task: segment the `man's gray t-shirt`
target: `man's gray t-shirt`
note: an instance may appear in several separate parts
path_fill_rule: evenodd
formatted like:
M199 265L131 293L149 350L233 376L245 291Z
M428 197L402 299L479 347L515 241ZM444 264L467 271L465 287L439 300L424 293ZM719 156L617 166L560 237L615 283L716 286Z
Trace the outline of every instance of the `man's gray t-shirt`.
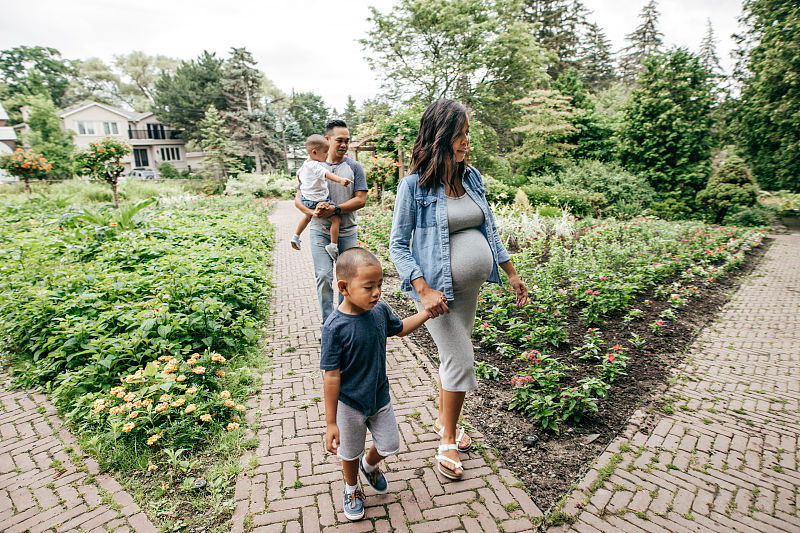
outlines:
M332 203L339 205L353 198L356 191L368 191L365 174L360 163L346 156L341 162L334 164L326 162L322 163L329 172L354 181L353 185L346 187L328 180L327 182ZM355 234L357 229L356 212L341 213L340 236L349 236ZM330 235L330 221L325 218L312 217L309 229Z

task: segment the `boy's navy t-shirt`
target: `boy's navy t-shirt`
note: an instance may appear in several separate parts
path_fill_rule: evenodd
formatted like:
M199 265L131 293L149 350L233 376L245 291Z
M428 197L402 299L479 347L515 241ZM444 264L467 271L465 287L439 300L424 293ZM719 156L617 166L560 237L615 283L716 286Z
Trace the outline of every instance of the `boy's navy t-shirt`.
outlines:
M374 308L358 315L345 314L336 309L327 319L322 330L320 369L325 370L340 370L341 376L339 400L368 417L390 402L389 383L386 374L386 338L400 333L404 327L402 321L396 317L385 303L380 300Z

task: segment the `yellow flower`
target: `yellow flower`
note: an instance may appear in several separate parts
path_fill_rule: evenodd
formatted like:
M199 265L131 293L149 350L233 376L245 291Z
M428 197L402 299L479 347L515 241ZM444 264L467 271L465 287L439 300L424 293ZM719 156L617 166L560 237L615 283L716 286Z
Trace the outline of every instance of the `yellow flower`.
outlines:
M147 470L148 472L153 471L157 469L157 465L153 464L149 464L147 468Z
M188 394L195 394L197 391L198 390L196 386L193 386L186 390L187 395Z
M127 416L132 419L137 417L138 415L138 411L133 411Z
M150 405L154 402L153 401L151 398L147 398L142 401L142 406L146 406L145 407Z
M238 415L234 415L233 417L232 415L232 420L236 422L240 421L241 420L239 416Z
M131 422L130 422L126 424L125 424L122 429L123 432L129 432L133 429L135 428L135 424Z
M222 369L218 369L215 373L218 377L223 378L225 377L225 373Z
M127 393L129 394L125 395L123 399L127 402L132 402L134 399L135 401L136 395L133 393Z
M197 362L198 361L194 358L190 358L187 362L187 365L191 366L196 364Z
M224 405L229 408L233 408L235 406L235 402L232 401L234 400L227 399L226 401L225 399Z
M166 403L160 403L156 405L155 410L156 412L160 412L168 408L168 404Z
M212 418L210 414L204 414L200 416L200 420L204 422L210 422Z
M158 434L153 434L147 441L147 445L150 446L162 437Z
M105 401L106 400L100 399L94 401L93 408L94 413L98 413L105 409L106 406Z
M227 425L227 429L229 432L232 431L236 430L239 426L239 424L235 422L232 422Z
M190 404L185 408L184 413L188 414L191 413L196 410L196 405L194 404Z
M226 390L224 390L220 392L220 397L225 398L230 398L230 392Z
M185 399L181 398L179 399L178 399L171 404L173 408L174 407L179 407L181 406L185 403Z
M109 414L111 415L115 415L121 412L123 410L119 407L113 407L109 410Z
M115 387L110 390L110 394L116 396L121 393L125 394L124 393L124 388L120 386L116 386L118 387Z
M178 376L177 379L178 382L182 382L186 380L186 376L183 374L182 374Z
M237 411L244 412L246 409L245 405L239 404L235 407Z
M159 398L159 402L169 402L170 400L170 399L169 395L165 394L161 394L163 395Z
M202 374L205 372L205 368L201 366L198 366L192 371L196 374Z
M225 357L217 353L212 353L211 357L212 361L218 362L221 363L225 363L226 361Z

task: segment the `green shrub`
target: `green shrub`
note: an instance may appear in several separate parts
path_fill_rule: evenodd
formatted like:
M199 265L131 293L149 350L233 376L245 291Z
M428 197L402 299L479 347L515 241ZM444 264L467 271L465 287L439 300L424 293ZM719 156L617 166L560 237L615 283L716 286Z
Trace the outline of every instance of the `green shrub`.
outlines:
M599 195L593 204L602 211L596 214L612 215L625 218L629 218L643 213L653 200L654 192L652 188L643 177L626 171L617 164L586 160L565 169L559 174L558 178L562 185L571 189L588 191L592 193L602 194L607 205L602 206Z
M553 206L558 206L566 209L574 215L583 217L591 214L593 210L589 195L583 191L578 191L560 186L551 187L539 185L530 184L522 187L522 191L524 191L534 208L544 205Z
M185 182L182 185L185 191L192 194L199 194L208 196L212 195L221 194L224 190L225 184L216 179L202 179L200 180L196 180Z
M157 167L158 175L165 179L175 179L181 177L178 171L170 162L163 162Z
M485 174L482 175L486 192L486 197L489 202L500 203L508 203L512 201L516 193L519 189L505 183L499 180Z
M724 162L709 180L706 188L698 192L696 196L697 203L711 211L714 223L721 224L730 208L741 207L749 207L755 205L757 198L757 186L746 163L740 157L733 155Z
M752 207L742 208L726 216L724 220L724 225L731 225L753 227L761 227L771 225L775 220L775 214L771 209L757 205Z
M275 173L271 174L240 174L236 178L232 178L226 183L225 193L229 195L238 196L248 196L265 198L268 197L277 197L285 199L289 199L294 197L297 185L297 180L280 173Z

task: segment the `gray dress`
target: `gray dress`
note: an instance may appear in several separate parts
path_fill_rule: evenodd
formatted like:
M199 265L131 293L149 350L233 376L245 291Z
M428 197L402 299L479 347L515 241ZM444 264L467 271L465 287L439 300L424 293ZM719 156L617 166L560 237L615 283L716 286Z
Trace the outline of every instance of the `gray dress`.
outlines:
M489 278L493 268L493 258L490 246L480 229L485 217L481 209L469 195L465 194L457 198L448 196L446 204L450 237L450 257L454 299L448 303L450 313L427 321L426 326L437 346L440 360L439 373L444 390L455 392L464 392L477 389L477 382L474 370L474 354L471 336L476 313L477 299L481 285ZM423 307L417 301L417 307L420 311Z

